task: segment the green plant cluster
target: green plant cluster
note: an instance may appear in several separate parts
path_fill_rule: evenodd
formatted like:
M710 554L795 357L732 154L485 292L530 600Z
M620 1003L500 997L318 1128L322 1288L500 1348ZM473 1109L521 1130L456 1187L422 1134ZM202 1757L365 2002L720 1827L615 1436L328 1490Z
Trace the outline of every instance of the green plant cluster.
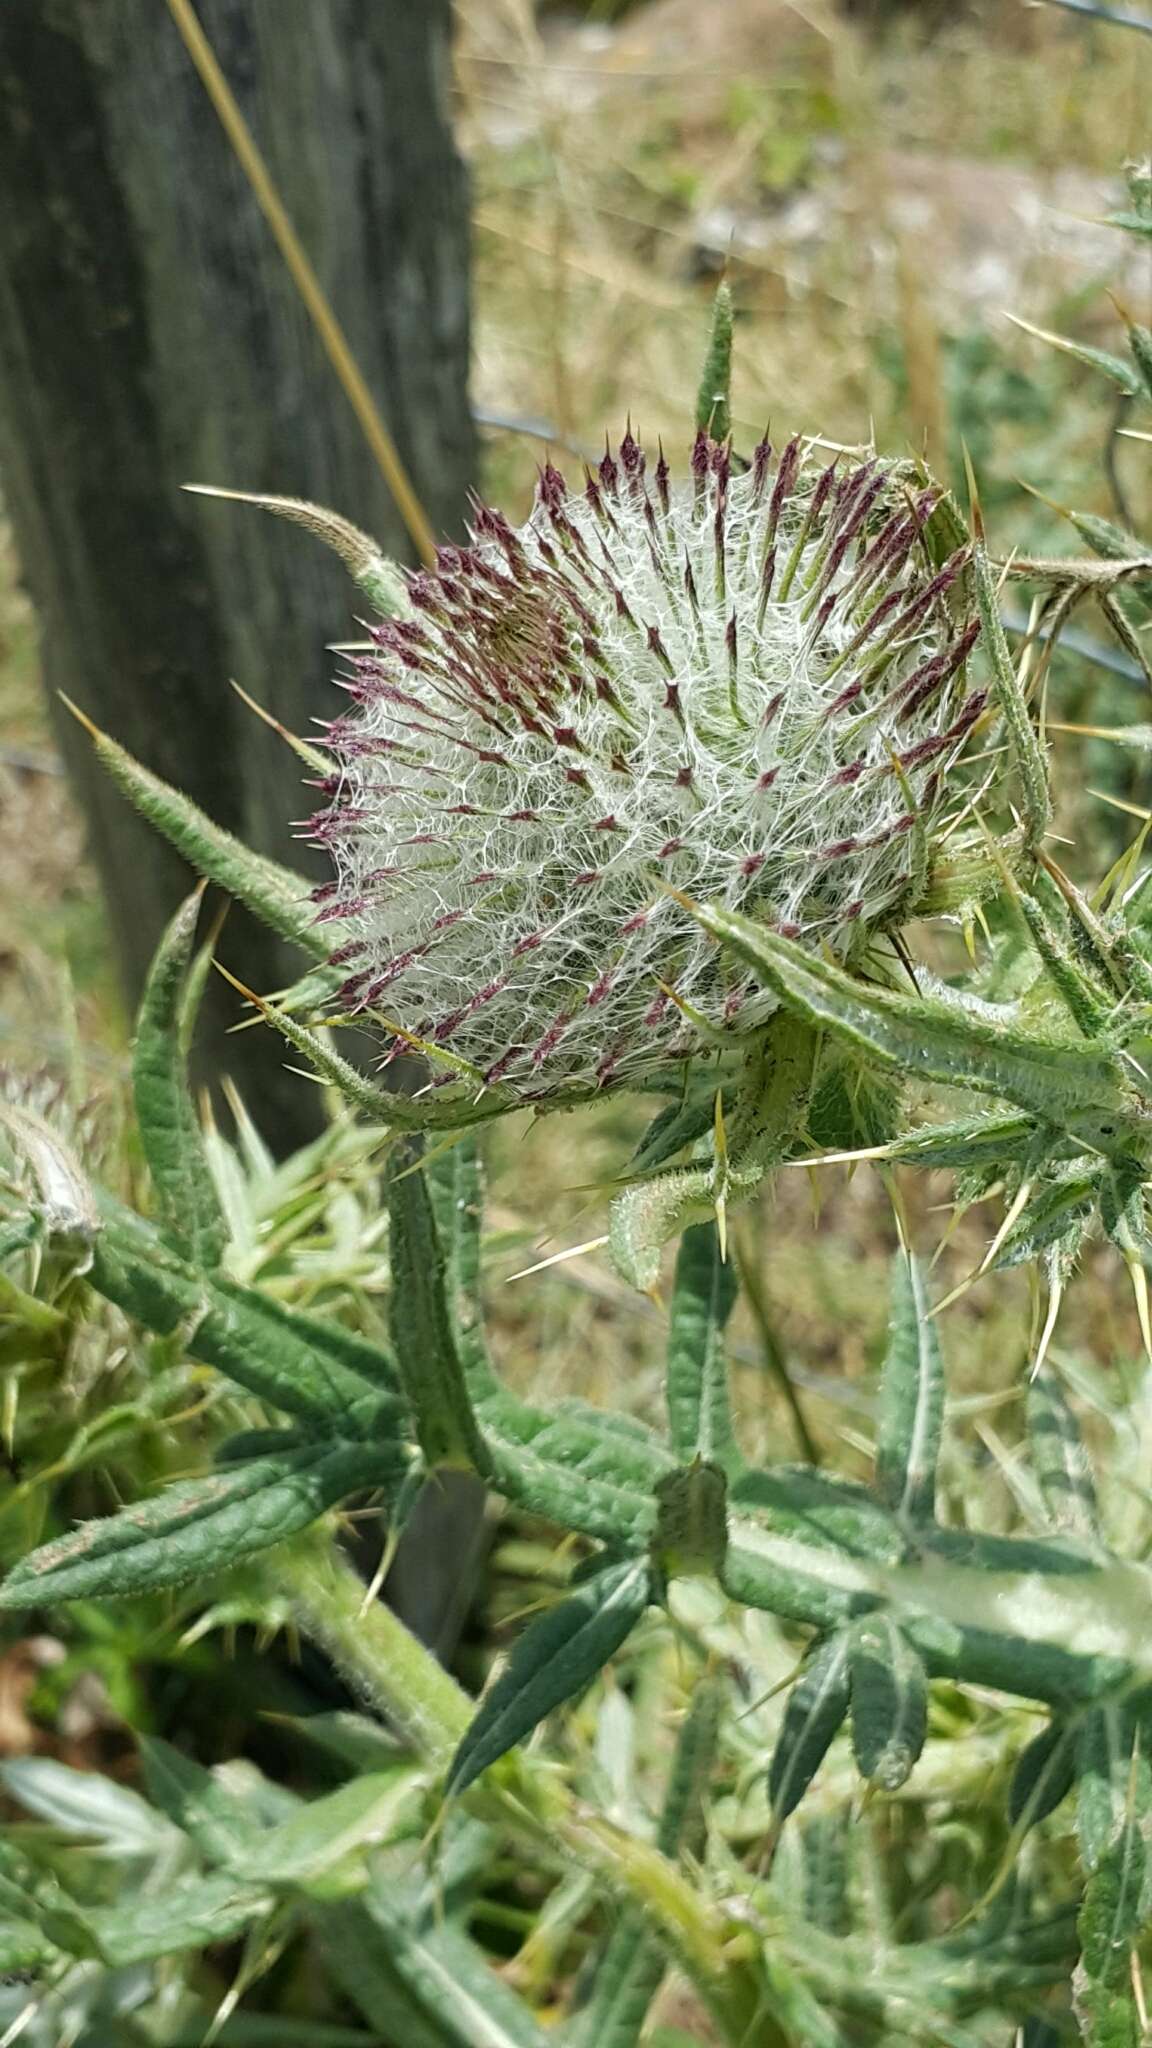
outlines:
M22 1516L0 1608L49 1615L130 1597L209 1627L245 1623L310 1639L341 1673L360 1709L318 1719L337 1783L309 1798L240 1759L210 1771L155 1735L140 1743L141 1790L34 1755L3 1766L4 1789L26 1817L0 1842L0 2019L34 2047L200 2042L406 2048L681 2048L676 1986L719 2041L749 2048L1021 2043L1133 2048L1146 2037L1141 1966L1152 1921L1152 1586L1143 1527L1103 1513L1075 1409L1048 1354L1061 1299L1089 1231L1117 1247L1146 1318L1152 1116L1152 900L1138 842L1088 895L1050 857L1048 755L1036 717L1037 636L1012 660L977 510L973 554L994 731L1014 774L1018 819L995 837L970 822L936 906L987 925L980 967L943 980L897 954L854 972L725 908L692 905L701 924L778 1002L756 1054L760 1111L787 1095L773 1149L780 1163L842 1150L956 1174L962 1201L1002 1189L1007 1210L984 1269L1033 1261L1047 1274L1050 1311L1029 1379L1020 1534L956 1525L937 1489L949 1388L929 1278L910 1249L896 1254L868 1485L808 1463L750 1461L732 1412L726 1330L738 1291L726 1244L728 1203L745 1193L724 1138L749 1086L715 1065L672 1079L615 1204L612 1239L620 1268L647 1285L676 1234L660 1428L571 1397L545 1406L514 1393L493 1362L484 1314L484 1188L475 1125L507 1105L384 1091L340 1055L316 1017L336 984L298 878L233 841L99 734L96 748L128 794L198 868L305 950L304 978L261 1012L370 1123L340 1123L307 1155L276 1168L242 1117L235 1151L206 1123L189 1087L186 1051L212 948L198 941L200 892L178 911L156 957L139 1015L132 1076L137 1131L152 1190L146 1212L100 1185L58 1123L19 1103L0 1112L9 1159L0 1197L2 1340L37 1416L81 1329L132 1357L120 1393L53 1448L55 1473L74 1480L128 1440L155 1442L150 1489L45 1539L46 1475L16 1489ZM526 1625L476 1702L363 1584L342 1541L348 1510L368 1504L394 1542L425 1488L469 1472L525 1526L563 1536L563 1586ZM1128 649L1141 643L1120 595L1152 574L1138 541L1077 519L1104 563L1011 564L1045 590L1052 633L1091 595ZM730 320L723 296L699 401L712 424L726 403ZM1152 392L1152 340L1132 326L1133 379ZM387 1290L386 1326L355 1290L366 1270ZM226 1956L228 1991L198 1958ZM379 1155L387 1224L372 1207ZM354 1214L330 1208L342 1176ZM369 550L372 592L390 593Z
M135 1054L136 1103L157 1201L152 1224L100 1193L85 1284L158 1340L172 1339L270 1412L268 1425L218 1442L213 1469L47 1543L12 1570L0 1598L11 1609L227 1583L254 1614L268 1601L323 1644L405 1743L329 1794L302 1804L283 1789L207 1772L154 1738L144 1744L146 1801L36 1760L7 1767L8 1789L40 1818L104 1844L124 1879L119 1894L56 1876L35 1829L4 1850L5 1966L66 1987L82 1979L113 2000L122 1976L189 1949L246 1937L255 1955L304 1924L335 1976L387 2039L535 2041L536 2023L437 1899L459 1855L475 1878L501 1835L556 1864L560 1891L599 1879L618 1900L617 1916L564 2034L578 2043L636 2039L669 1963L681 1967L731 2041L882 2038L905 2001L932 1987L906 2038L982 2040L964 2028L998 1998L1025 2015L1081 1961L1083 2009L1124 1996L1129 1947L1143 1922L1144 1743L1152 1699L1145 1570L1111 1553L1100 1535L1088 1463L1060 1381L1043 1370L1029 1389L1030 1455L1047 1532L1025 1539L974 1536L937 1523L934 1484L944 1413L944 1365L919 1266L898 1255L872 1488L805 1467L747 1465L730 1416L724 1330L737 1291L714 1224L688 1230L677 1258L666 1363L667 1428L661 1434L574 1401L545 1412L510 1395L493 1370L479 1302L483 1190L469 1136L421 1161L420 1141L405 1140L390 1157L391 1341L375 1343L221 1271L228 1232L184 1075L183 1030L198 898L173 923L144 1002ZM810 1642L753 1795L769 1845L802 1804L843 1727L869 1799L912 1787L928 1734L930 1681L965 1682L1047 1703L1048 1719L1019 1755L1003 1808L1011 1847L1075 1788L1087 1883L1080 1914L1005 1876L979 1923L958 1938L903 1941L859 1977L851 1940L796 1906L795 1863L780 1849L781 1882L721 1850L709 1868L707 1785L741 1753L739 1693L758 1661L724 1614L766 1613ZM583 1539L570 1592L525 1629L476 1711L415 1641L377 1608L362 1618L360 1588L322 1517L354 1496L372 1495L395 1530L429 1474L471 1467L511 1504ZM679 1731L656 1835L588 1815L542 1752L516 1748L652 1625L672 1629L687 1669L670 1689ZM802 1833L801 1868L820 1850L820 1881L844 1892L823 1816ZM390 1868L426 1887L427 1905L396 1911ZM55 1216L53 1242L77 1241L80 1218ZM28 1208L26 1235L44 1227L43 1203ZM84 1188L61 1145L54 1163ZM434 1812L442 1835L420 1850Z

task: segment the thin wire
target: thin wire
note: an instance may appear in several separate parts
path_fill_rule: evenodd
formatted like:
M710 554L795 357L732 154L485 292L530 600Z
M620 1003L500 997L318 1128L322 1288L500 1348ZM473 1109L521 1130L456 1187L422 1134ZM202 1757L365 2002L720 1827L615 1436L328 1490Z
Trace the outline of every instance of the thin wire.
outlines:
M1095 4L1095 0L1039 0L1039 4L1044 4L1061 8L1067 11L1146 34L1152 35L1152 19L1121 12L1113 8Z
M433 531L384 421L355 360L346 337L285 208L265 162L189 0L168 0L169 10L247 180L266 219L298 291L422 560L430 566L436 558Z

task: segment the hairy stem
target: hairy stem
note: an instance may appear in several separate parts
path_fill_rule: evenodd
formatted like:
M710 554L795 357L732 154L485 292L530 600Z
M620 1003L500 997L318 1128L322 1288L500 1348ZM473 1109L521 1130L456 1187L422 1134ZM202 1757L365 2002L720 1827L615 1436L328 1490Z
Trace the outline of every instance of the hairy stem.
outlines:
M786 2048L786 2039L760 2011L761 1977L751 1956L733 1959L725 1917L704 1902L668 1856L581 1808L553 1772L537 1772L528 1760L514 1755L464 1798L469 1804L515 1831L575 1859L643 1911L654 1931L695 1984L731 2043L750 2041L754 2022L762 2030L753 2037L766 2048ZM343 1677L377 1712L388 1719L437 1772L447 1765L472 1717L472 1702L432 1655L378 1599L364 1607L364 1585L329 1532L320 1530L270 1553L260 1570L263 1581L288 1601L299 1628L323 1648ZM755 1947L742 1929L744 1948Z

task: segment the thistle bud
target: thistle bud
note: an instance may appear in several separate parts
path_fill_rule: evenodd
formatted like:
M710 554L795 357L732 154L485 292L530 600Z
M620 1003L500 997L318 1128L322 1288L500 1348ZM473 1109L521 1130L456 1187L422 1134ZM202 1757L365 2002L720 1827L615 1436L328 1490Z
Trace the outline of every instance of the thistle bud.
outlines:
M686 488L670 488L663 454L652 472L631 432L575 493L549 464L523 529L479 506L467 547L441 549L436 571L410 577L408 614L372 627L373 647L345 681L353 708L331 726L331 802L310 827L337 866L319 915L342 922L345 1005L451 1056L453 1067L529 1099L636 1081L662 1064L756 1031L775 1001L701 931L679 896L717 902L848 960L910 910L926 834L945 797L946 773L984 703L965 680L973 642L967 549L934 564L923 541L938 492L912 493L894 466L763 446L740 474L726 446L699 435Z

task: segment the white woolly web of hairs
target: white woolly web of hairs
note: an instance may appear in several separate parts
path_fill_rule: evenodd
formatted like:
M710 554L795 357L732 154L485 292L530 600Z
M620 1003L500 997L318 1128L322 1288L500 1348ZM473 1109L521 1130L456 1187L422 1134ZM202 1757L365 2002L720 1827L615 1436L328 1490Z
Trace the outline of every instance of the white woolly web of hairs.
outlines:
M669 494L663 461L653 483L631 438L580 496L547 470L530 523L514 537L498 515L479 512L472 550L443 550L439 577L414 580L412 623L376 628L379 646L349 685L358 708L331 728L337 762L330 809L313 824L337 865L320 915L340 918L355 937L340 953L352 972L344 998L529 1097L578 1084L619 1082L762 1021L774 1003L665 890L724 904L846 955L907 899L915 840L910 799L923 824L974 709L964 702L963 658L909 717L899 707L928 662L958 644L946 593L899 630L901 617L934 578L919 536L936 498L913 500L878 463L850 466L820 486L824 466L791 447L773 471L761 449L754 470L731 477L726 452L697 442L695 485ZM912 543L861 583L860 562L905 520ZM836 563L834 505L843 532L860 506L860 528ZM881 599L883 631L856 642ZM859 687L881 656L890 657L870 689Z

